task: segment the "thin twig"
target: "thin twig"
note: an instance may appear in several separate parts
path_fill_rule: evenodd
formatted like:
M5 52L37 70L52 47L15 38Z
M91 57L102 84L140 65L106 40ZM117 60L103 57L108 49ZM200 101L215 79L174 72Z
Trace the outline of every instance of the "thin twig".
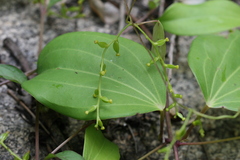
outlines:
M130 125L128 123L127 127L128 125L128 129L129 129L134 141L135 147L135 151L137 154L138 150L136 138L134 135L133 131Z
M146 15L141 18L135 21L137 22L134 23L141 23L142 22L150 16L156 9L152 9L154 10L150 10ZM126 29L123 33L123 34L128 32L133 28L130 27ZM132 15L131 14L131 16L132 16Z
M175 143L173 147L175 160L179 160L178 149L178 147L176 143Z
M163 14L165 6L165 0L161 0L159 8L159 17Z
M32 111L27 107L25 103L18 98L12 91L8 89L7 92L13 99L17 102L25 109L26 109L27 112L35 119L36 119L36 117ZM50 134L50 133L46 128L40 121L39 123L40 125L49 136Z
M167 111L164 110L160 112L160 128L159 139L162 144L163 142L163 136L164 130L164 126L165 112Z
M125 10L124 1L121 1L120 4L120 10L119 17L120 21L119 19L119 25L118 32L120 32L124 26L125 24L125 16L124 18L125 14Z
M39 108L37 104L36 110L36 114L35 127L35 160L39 160Z
M198 145L211 144L216 143L229 141L236 140L240 140L240 136L236 137L235 137L223 139L211 141L201 142L180 142L177 144L181 146L184 145Z
M169 64L173 64L173 55L175 44L176 35L172 35L170 39L170 46L168 54L169 60ZM169 69L168 72L168 76L170 80L172 76L172 69Z
M5 38L3 41L4 47L8 49L10 52L10 53L15 59L19 64L20 65L22 70L25 71L25 72L30 70L30 66L27 60L20 49L17 45L13 40L9 38Z
M43 40L44 26L44 22L46 18L47 8L47 4L46 0L44 0L44 1L43 5L42 3L39 3L40 7L40 26L39 39L39 43L37 55L39 55L42 49L43 44Z
M72 135L63 142L56 148L50 153L54 154L63 146L67 143L73 138L78 135L78 133L85 129L89 126L94 123L93 121L85 125L78 130Z
M162 144L152 150L137 160L143 160L149 156L157 151L167 145L166 144L165 142L164 144Z

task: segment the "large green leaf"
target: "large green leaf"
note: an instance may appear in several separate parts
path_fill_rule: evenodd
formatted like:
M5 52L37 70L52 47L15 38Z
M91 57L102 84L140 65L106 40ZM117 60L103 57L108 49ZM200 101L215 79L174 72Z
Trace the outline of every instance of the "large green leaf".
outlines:
M0 64L0 79L1 77L9 80L20 84L27 80L27 78L23 72L19 69L15 67L10 65Z
M213 1L208 1L204 3L196 5L188 5L181 3L175 3L168 8L160 18L165 30L172 33L179 35L196 35L214 33L231 29L240 26L240 17L239 19L240 11L240 7L236 4L230 1L224 0L211 0Z
M210 35L208 36L200 36L195 39L192 44L189 54L188 58L189 64L201 88L207 104L210 107L217 108L222 107L226 108L230 110L237 111L240 106L240 44L240 31L236 31L231 33L227 39L223 37Z
M46 46L40 55L38 62L38 71L39 75L23 84L23 88L36 98L41 103L65 115L78 119L88 120L96 118L96 113L92 112L87 115L85 113L89 108L97 103L97 99L93 98L93 94L98 85L101 56L103 49L94 43L94 40L104 41L108 43L113 40L116 36L101 33L89 32L76 32L63 35L55 39ZM119 43L121 56L115 56L115 52L111 46L105 54L105 61L107 73L102 80L102 95L114 100L112 104L102 102L100 106L100 115L101 119L130 116L139 113L144 113L163 109L165 105L166 89L164 84L154 65L148 68L146 64L150 59L148 53L143 46L130 40L119 37Z
M93 126L95 125L92 125L86 129L84 144L83 156L85 160L119 160L120 158L119 150L117 145L111 142L103 136L102 132L99 130L95 130L97 129Z

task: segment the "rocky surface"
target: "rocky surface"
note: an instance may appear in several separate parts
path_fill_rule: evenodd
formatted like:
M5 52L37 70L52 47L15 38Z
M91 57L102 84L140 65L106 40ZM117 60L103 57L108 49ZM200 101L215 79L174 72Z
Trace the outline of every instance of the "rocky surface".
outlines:
M0 62L18 66L20 66L16 61L3 46L3 40L8 37L12 39L19 47L30 64L32 69L36 68L39 33L39 7L28 0L16 0L12 1L2 0L0 7ZM105 134L109 139L118 144L123 160L132 160L140 157L159 145L158 137L159 131L159 114L155 112L151 113L109 121L109 125L105 132ZM32 158L34 155L34 129L33 120L28 122L23 118L25 114L16 109L21 107L8 93L7 85L0 86L0 134L10 130L10 136L5 142L15 153L21 156L28 151L31 151ZM184 95L182 102L185 106L199 110L204 106L204 101L197 83L194 78L187 64L187 53L193 37L178 37L176 48L174 54L174 63L180 65L180 69L173 72L172 83L176 92ZM88 3L84 3L84 11L86 18L75 19L47 18L45 25L44 40L44 45L57 36L68 32L79 31L94 31L112 34L117 34L118 24L106 25L89 10ZM228 142L198 146L185 146L179 148L180 159L187 160L199 159L200 160L235 160L240 159L240 146L239 141ZM56 114L55 119L50 122L45 122L58 144L54 144L49 136L44 131L40 130L40 143L41 159L77 129L75 128L80 128L83 122L75 120L51 112L48 114ZM240 117L236 119L227 119L214 121L204 119L203 123L206 134L205 138L200 137L196 129L188 140L193 141L217 140L218 139L239 136L239 129ZM83 142L83 133L80 133L78 137L71 141L65 149L72 149L81 153ZM214 109L207 112L207 113L215 116L223 114L235 114L232 112L220 109ZM7 151L0 147L0 160L9 160L13 159ZM24 93L25 96L17 95L25 100L32 110L35 106L31 103L31 99ZM154 153L148 158L152 160L163 159L163 154ZM139 2L136 6L135 11L137 16L139 9L136 7L142 7L146 10L146 4ZM181 122L173 123L173 130L179 128ZM134 39L137 37L129 33L126 37ZM169 159L173 159L172 155Z

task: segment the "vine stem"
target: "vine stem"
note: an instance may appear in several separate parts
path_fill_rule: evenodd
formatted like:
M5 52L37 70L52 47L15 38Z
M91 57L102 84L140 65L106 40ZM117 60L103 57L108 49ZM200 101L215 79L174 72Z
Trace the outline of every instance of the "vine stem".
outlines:
M188 145L199 145L210 144L222 142L230 141L235 140L239 140L240 138L240 136L236 137L235 137L223 139L211 141L201 142L179 142L178 144L179 146Z
M11 155L15 157L16 160L22 160L20 157L13 152L12 151L9 147L8 147L2 142L0 142L0 143Z
M137 160L143 160L152 154L156 152L160 149L167 145L165 142L164 144L162 144L152 150Z
M194 127L194 126L192 123L191 125L188 129L186 133L182 138L182 140L187 138ZM205 107L202 109L201 113L206 113L209 108L206 104ZM201 116L196 116L198 117L194 120L200 120L201 118Z

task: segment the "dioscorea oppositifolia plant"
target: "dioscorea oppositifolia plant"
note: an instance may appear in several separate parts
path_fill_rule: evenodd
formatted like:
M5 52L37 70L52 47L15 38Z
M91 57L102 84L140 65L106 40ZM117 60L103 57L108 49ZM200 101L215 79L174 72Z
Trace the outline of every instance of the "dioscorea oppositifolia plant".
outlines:
M225 37L213 33L232 29L240 25L240 10L239 6L229 1L219 1L213 0L197 5L188 5L176 3L169 7L159 19L150 22L155 23L152 40L140 27L141 23L133 23L129 15L127 19L127 25L115 36L103 33L89 32L73 32L59 36L46 45L39 56L37 70L38 75L30 80L18 69L12 66L0 64L0 76L19 84L40 103L62 114L81 120L95 120L95 125L91 125L86 130L83 157L71 151L66 151L55 154L49 154L46 159L57 157L63 159L67 157L89 160L95 160L107 159L111 160L120 159L118 147L103 136L101 132L106 127L102 120L130 116L159 110L162 124L165 120L169 122L168 112L173 108L175 109L175 117L181 118L184 122L181 128L174 133L167 141L160 139L163 144L157 151L165 153L165 159L168 159L171 149L174 148L177 156L176 148L187 143L182 143L188 136L193 126L200 125L200 134L204 135L200 118L203 117L212 119L233 118L238 117L240 105L240 68L239 64L240 56L240 33L237 29L232 31ZM188 57L188 63L199 84L205 99L206 103L202 113L182 105L177 100L183 96L174 92L167 73L169 69L178 69L179 65L165 64L166 42L170 40L164 36L164 29L171 33L179 35L199 35L192 43ZM152 46L150 49L130 40L120 37L123 31L131 25L138 32L142 33ZM203 114L210 108L224 108L237 112L234 116L222 115L218 117L214 117ZM198 116L191 126L187 127L189 120L194 114ZM179 112L179 107L187 110L188 114L186 117ZM173 100L171 105L167 99ZM163 125L160 132L162 138ZM2 139L1 144L5 145Z

